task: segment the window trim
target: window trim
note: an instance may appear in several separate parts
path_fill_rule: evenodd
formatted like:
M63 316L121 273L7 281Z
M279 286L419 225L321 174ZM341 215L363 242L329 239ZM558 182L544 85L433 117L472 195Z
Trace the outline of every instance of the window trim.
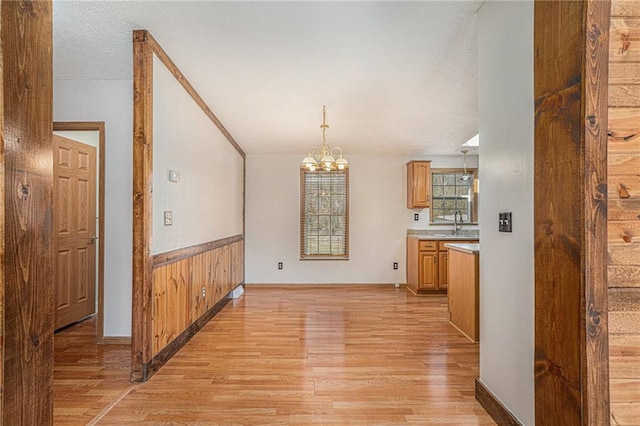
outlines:
M342 170L336 170L328 172L322 170L318 170L313 172L305 169L300 169L300 212L299 216L300 222L300 260L349 260L350 243L349 220L349 173L348 169ZM305 174L319 174L321 173L337 173L345 175L345 194L346 198L345 213L345 231L344 235L345 239L345 254L334 255L326 254L304 254L305 222L306 215L305 208Z
M464 168L432 168L430 171L430 181L431 179L429 190L430 191L429 198L430 203L429 212L429 225L439 226L442 225L448 226L453 224L453 221L447 222L433 222L433 199L434 201L433 192L433 173L439 173L464 172ZM465 225L478 225L478 193L474 191L472 214L475 220L470 222L464 222ZM478 179L478 168L471 168L467 167L466 169L467 173L472 172L474 175L474 180Z

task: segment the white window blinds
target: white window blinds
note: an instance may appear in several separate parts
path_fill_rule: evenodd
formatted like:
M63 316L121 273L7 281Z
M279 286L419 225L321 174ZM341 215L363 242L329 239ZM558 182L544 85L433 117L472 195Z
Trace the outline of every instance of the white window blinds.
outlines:
M301 258L305 259L322 258L348 258L349 238L348 231L349 227L348 214L348 171L313 171L301 170Z

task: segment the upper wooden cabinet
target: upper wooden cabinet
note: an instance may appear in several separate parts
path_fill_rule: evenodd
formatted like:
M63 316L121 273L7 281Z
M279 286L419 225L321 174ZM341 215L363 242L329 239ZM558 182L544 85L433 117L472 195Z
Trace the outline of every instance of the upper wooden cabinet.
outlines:
M427 208L430 204L430 196L431 180L430 165L431 161L412 161L407 163L407 208Z

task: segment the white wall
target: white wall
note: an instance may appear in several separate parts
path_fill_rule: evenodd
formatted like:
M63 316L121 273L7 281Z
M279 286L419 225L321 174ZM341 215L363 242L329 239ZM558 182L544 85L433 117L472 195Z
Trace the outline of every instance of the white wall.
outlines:
M105 166L105 235L104 336L131 336L132 231L132 80L84 81L54 80L54 121L104 121L106 141Z
M152 250L154 254L236 235L243 233L243 167L243 158L162 63L154 55L153 100L154 119L153 124L153 227ZM172 226L163 226L164 211L172 211L173 221ZM180 182L169 182L169 170L178 170L181 176Z
M509 2L489 1L484 3L478 14L479 32L479 106L481 201L479 205L480 227L482 231L480 265L480 380L525 425L534 425L534 305L533 166L534 102L533 93L533 3L527 1ZM513 212L513 233L498 233L498 212Z
M302 146L299 153L290 155L247 155L246 283L405 283L405 238L407 228L423 229L428 227L429 210L411 210L406 208L406 162L411 159L400 156L346 155L350 163L349 177L350 219L350 260L323 261L299 260L300 226L299 221L300 185L299 165L305 153ZM463 167L463 161L461 156L431 158L433 168ZM468 167L476 167L476 157L468 157ZM415 222L413 218L415 212L420 212L420 222ZM393 262L399 262L399 270L392 270ZM284 267L281 271L277 269L278 262L283 262Z

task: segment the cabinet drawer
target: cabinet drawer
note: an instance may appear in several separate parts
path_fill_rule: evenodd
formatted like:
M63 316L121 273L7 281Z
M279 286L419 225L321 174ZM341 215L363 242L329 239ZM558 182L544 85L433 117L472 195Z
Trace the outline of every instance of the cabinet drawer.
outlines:
M433 240L428 240L430 241L420 241L419 244L419 250L422 251L432 251L437 249L437 241Z

